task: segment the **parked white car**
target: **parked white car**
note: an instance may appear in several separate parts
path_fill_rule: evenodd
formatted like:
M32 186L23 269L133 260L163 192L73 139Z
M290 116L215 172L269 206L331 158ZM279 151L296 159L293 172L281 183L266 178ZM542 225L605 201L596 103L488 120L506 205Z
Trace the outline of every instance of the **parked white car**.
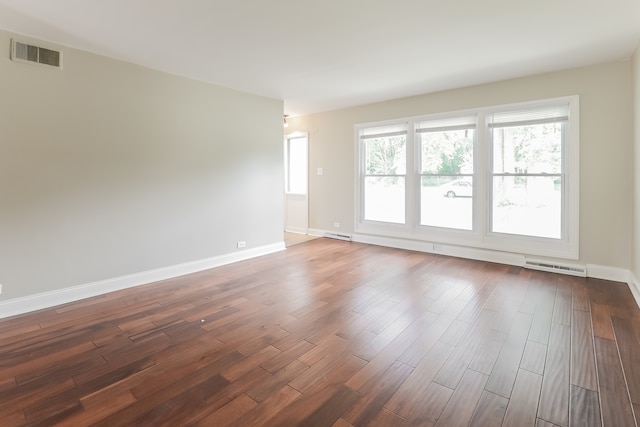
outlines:
M473 191L472 182L467 180L459 179L443 185L441 187L444 195L449 198L462 197L472 197Z

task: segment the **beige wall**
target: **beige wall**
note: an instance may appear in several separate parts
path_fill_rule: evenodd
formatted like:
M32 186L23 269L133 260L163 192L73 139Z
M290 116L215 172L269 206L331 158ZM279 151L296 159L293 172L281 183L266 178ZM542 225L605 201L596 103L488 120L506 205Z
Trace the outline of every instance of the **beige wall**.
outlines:
M10 299L234 252L237 241L246 240L248 249L282 241L283 172L282 159L282 101L250 95L154 71L65 47L63 71L9 61L10 33L0 32L0 283L4 284L1 299Z
M639 44L632 59L632 82L634 129L634 178L633 197L634 203L633 216L633 245L631 270L636 280L640 279L640 44Z
M333 230L333 222L341 222L340 232L354 232L354 124L426 114L572 95L580 95L581 154L580 233L580 262L628 269L630 265L632 208L632 166L633 141L631 82L631 65L629 61L623 61L512 80L391 101L290 119L290 131L308 131L310 148L310 229ZM324 175L318 177L315 172L318 167L324 168Z

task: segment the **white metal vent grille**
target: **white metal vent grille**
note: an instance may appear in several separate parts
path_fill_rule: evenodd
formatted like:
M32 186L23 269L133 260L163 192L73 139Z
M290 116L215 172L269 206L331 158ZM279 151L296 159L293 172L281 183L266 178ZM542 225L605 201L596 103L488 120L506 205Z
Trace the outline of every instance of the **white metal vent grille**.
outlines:
M334 233L330 232L325 232L324 237L347 241L352 241L352 235Z
M14 39L12 40L11 59L14 61L28 62L62 69L62 51L26 43Z
M583 277L586 277L586 267L579 265L564 264L560 264L552 262L545 261L531 260L526 260L525 265L526 268L559 273Z

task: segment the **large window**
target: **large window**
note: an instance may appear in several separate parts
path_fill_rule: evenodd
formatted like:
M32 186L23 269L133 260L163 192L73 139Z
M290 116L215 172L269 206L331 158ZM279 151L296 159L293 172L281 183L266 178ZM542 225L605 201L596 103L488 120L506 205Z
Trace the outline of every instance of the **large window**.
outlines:
M364 193L364 220L405 224L405 206L407 149L407 131L406 126L401 125L365 129L360 135L361 147L364 159L363 189Z
M420 213L419 224L423 225L459 229L471 230L473 217L473 166L476 116L460 117L447 120L435 120L418 123L416 127L416 139L420 152Z
M568 104L534 110L512 111L492 114L489 122L493 158L492 189L492 208L491 225L494 232L558 239L562 239L563 195L564 168L563 162L565 139L565 127L568 120Z
M402 119L396 123L374 124L357 126L357 151L359 166L356 193L358 194L356 233L447 243L521 253L573 258L578 258L578 184L579 148L578 97L567 97L552 100L430 116Z

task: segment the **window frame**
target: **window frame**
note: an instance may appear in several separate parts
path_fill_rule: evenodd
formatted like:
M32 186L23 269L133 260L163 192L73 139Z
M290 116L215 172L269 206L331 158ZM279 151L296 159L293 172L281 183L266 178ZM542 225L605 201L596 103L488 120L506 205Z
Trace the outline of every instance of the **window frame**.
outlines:
M356 196L357 204L356 210L358 218L356 222L357 226L360 225L359 229L368 232L392 235L408 228L408 218L410 217L407 190L412 180L413 168L409 166L413 161L413 156L409 149L412 144L409 140L411 137L411 130L406 120L393 120L360 125L355 127L357 174ZM404 128L406 133L405 148L405 175L397 174L392 176L399 176L404 177L405 184L404 205L404 223L387 222L369 219L365 219L365 182L367 177L372 176L390 176L392 175L369 175L366 170L367 164L366 151L365 147L366 139L364 132L369 129L390 128Z
M468 114L466 115L457 114L433 117L429 120L415 120L414 127L415 161L417 174L416 193L416 205L417 211L415 219L416 229L421 229L432 230L434 233L441 229L459 232L473 232L476 228L475 224L476 216L474 211L476 204L476 194L475 185L477 176L475 170L478 163L476 159L478 152L478 126L476 114ZM445 176L462 178L470 176L473 184L471 201L472 207L471 229L456 228L437 225L422 224L422 177L436 177L438 176ZM474 132L472 144L472 173L444 174L428 174L423 172L422 157L422 141L418 135L424 133L443 131L449 130L471 130ZM420 126L427 123L438 123L444 122L454 122L450 125L445 124L432 128Z
M550 107L567 103L568 109L568 120L563 127L562 166L562 174L564 178L562 183L561 238L559 239L494 232L492 228L493 184L493 158L491 130L488 125L489 113L485 114L486 164L488 169L485 175L485 183L489 196L485 208L485 233L484 240L488 248L503 250L507 249L511 252L569 259L579 259L579 160L580 154L579 145L579 95L500 106L491 109L490 113L503 112Z
M359 234L411 240L421 242L446 244L520 254L573 259L579 259L579 158L580 154L579 115L579 95L554 98L424 115L387 121L355 124L355 161L356 165L355 182L355 233ZM561 104L568 105L569 117L564 129L564 136L562 162L563 173L565 177L562 181L561 239L522 235L515 235L493 232L491 227L493 198L493 167L491 131L488 124L491 114L513 110L533 109ZM454 229L420 224L421 152L416 130L419 123L435 120L455 118L470 115L477 116L473 158L473 210L472 230ZM364 159L359 137L363 129L403 123L407 124L407 159L405 189L405 224L388 223L364 220Z

